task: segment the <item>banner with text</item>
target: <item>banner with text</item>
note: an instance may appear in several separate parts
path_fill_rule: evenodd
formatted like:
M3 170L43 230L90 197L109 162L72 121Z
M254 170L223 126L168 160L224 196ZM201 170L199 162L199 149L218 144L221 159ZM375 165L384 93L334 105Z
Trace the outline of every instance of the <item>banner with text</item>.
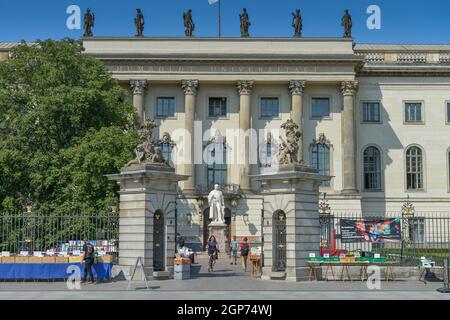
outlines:
M340 225L341 241L342 243L363 242L380 243L394 241L401 241L401 231L400 218L393 218L395 219L377 220L354 220L340 219Z

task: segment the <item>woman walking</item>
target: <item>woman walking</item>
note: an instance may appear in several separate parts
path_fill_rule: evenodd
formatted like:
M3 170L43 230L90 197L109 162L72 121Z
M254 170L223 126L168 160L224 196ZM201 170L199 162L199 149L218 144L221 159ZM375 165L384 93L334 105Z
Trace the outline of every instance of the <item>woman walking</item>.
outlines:
M213 271L213 267L215 263L218 258L219 249L218 248L218 244L214 235L211 235L209 239L208 240L207 246L207 250L209 258L208 265L208 272L209 272Z
M243 271L246 272L247 270L247 264L248 256L250 251L250 247L247 241L248 241L248 238L246 236L243 240L243 241L240 246L240 251L242 259L242 263Z

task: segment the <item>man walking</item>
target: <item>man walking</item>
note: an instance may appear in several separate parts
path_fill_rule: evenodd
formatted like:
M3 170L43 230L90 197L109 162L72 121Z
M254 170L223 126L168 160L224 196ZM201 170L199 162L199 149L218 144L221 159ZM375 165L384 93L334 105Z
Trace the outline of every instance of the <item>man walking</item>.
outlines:
M236 240L236 236L233 236L233 240L231 240L230 245L230 264L232 265L234 261L234 265L237 265L237 259L238 245L238 241Z
M84 275L82 283L89 281L90 284L94 283L94 279L92 271L92 265L93 267L95 257L94 252L94 246L90 244L87 238L85 236L84 240L83 251L83 261L85 265L84 268Z

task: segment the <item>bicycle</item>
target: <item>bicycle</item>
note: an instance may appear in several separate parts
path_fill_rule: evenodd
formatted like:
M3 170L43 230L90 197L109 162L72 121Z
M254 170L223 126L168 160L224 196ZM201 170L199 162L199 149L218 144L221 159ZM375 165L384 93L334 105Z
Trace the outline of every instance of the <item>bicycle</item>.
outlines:
M209 254L208 268L208 272L212 272L214 268L214 266L218 258L218 251L216 251L216 252L210 255Z

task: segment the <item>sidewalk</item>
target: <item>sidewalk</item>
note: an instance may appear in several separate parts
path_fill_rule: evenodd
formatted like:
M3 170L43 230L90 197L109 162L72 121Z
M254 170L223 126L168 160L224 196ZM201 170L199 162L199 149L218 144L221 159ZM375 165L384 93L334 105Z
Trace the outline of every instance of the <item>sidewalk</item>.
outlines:
M193 277L189 280L172 280L150 281L151 290L146 290L144 282L133 282L132 291L127 291L128 281L123 281L93 285L82 285L81 290L69 290L64 282L49 283L45 282L0 282L0 299L139 299L151 300L160 299L182 299L233 300L242 299L246 300L265 299L392 299L450 299L450 295L437 293L436 289L443 286L442 282L430 282L426 284L418 281L401 281L389 282L381 281L381 290L369 290L366 283L360 281L344 282L340 281L332 282L305 282L265 281L252 277L250 271L243 273L239 259L237 265L230 265L227 257L222 256L215 267L215 272L207 273L207 257L198 256L198 264L193 265Z

